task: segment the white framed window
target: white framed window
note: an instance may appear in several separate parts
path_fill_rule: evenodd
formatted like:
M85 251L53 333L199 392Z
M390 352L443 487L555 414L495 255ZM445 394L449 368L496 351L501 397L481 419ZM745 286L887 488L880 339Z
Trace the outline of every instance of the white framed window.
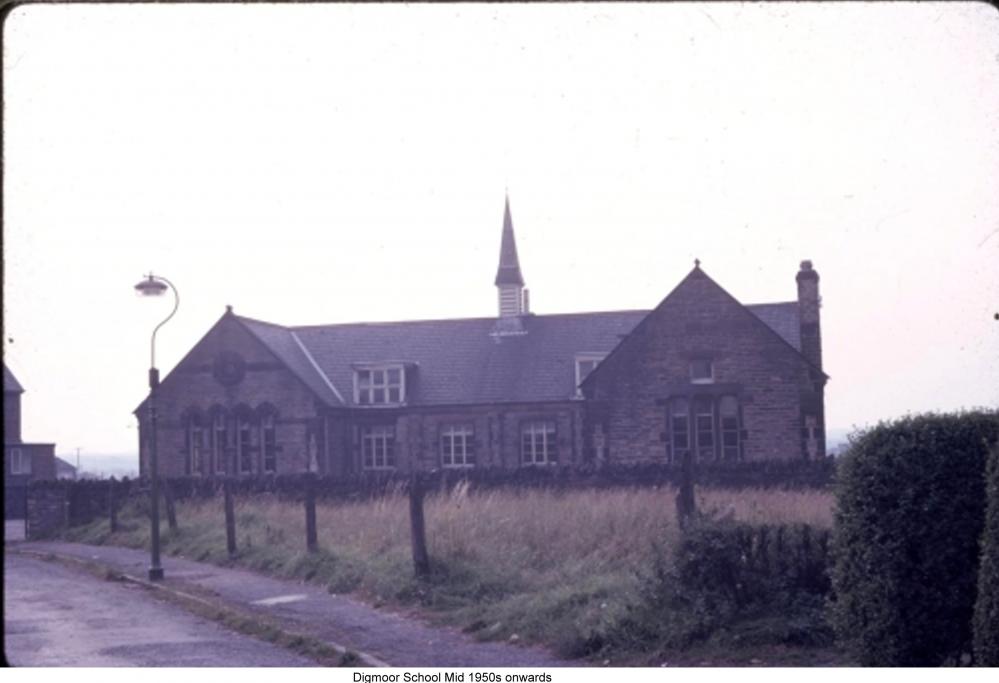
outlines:
M224 474L226 470L226 455L227 433L225 416L222 412L218 412L213 415L212 430L212 455L214 471L217 474Z
M373 366L355 369L354 377L355 391L355 403L359 405L393 405L405 403L405 378L404 365L395 365Z
M538 420L522 423L521 428L521 446L522 464L529 465L540 465L554 463L557 457L556 424L554 420Z
M202 472L202 458L204 434L200 419L196 415L188 418L188 448L186 468L188 475L200 475Z
M696 456L698 461L704 462L716 459L716 432L714 402L711 396L697 396L693 398L694 416L694 433L696 441Z
M366 470L387 470L395 468L395 431L394 426L383 425L385 426L372 426L362 427L360 435L362 463L362 468Z
M676 398L671 401L669 414L671 455L673 461L679 463L690 449L691 442L690 435L690 410L689 401L685 398Z
M709 384L714 382L713 363L708 360L693 360L690 365L690 375L691 383L698 384Z
M685 454L692 451L698 462L710 461L720 459L735 461L742 459L742 442L740 408L738 397L729 395L717 397L706 395L695 395L691 397L676 397L670 400L668 413L670 457L673 462L680 462Z
M474 430L472 425L462 424L460 425L447 425L442 428L440 433L441 455L441 466L447 468L466 468L475 466Z
M253 432L250 421L246 416L241 416L237 418L237 435L236 453L237 465L239 474L252 474L253 470L252 444Z
M739 404L735 396L723 396L719 402L719 423L722 458L726 460L741 460L740 440Z
M575 378L576 396L582 396L580 386L586 378L606 356L606 353L588 353L578 353L575 357Z
M267 413L261 418L260 431L260 439L262 454L262 471L265 473L272 473L276 472L276 436L275 421L273 413Z
M25 453L21 448L12 448L10 451L11 465L11 474L31 474L31 462L30 453Z

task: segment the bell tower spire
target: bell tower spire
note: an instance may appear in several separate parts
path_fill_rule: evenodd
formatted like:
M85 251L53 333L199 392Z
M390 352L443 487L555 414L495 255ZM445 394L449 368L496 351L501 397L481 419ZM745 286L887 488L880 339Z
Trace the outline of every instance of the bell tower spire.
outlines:
M499 301L499 314L501 318L506 317L518 316L524 314L524 281L520 268L513 228L508 195L506 196L501 242L500 257L495 283L498 289Z

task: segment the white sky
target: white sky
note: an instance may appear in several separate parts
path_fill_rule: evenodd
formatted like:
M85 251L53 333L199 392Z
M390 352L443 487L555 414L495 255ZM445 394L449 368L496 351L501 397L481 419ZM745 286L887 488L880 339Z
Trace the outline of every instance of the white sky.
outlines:
M158 363L165 374L232 303L239 314L289 325L493 315L504 188L509 188L521 262L536 313L652 308L700 258L707 273L744 303L793 300L798 262L810 257L821 274L828 427L843 428L919 411L999 404L999 187L999 12L987 4L670 4L513 6L189 5L19 6L4 25L4 356L24 386L24 438L56 442L58 453L135 452L134 407L145 394L149 335L171 302L138 299L131 288L150 269L171 279L181 291L181 311L159 334Z

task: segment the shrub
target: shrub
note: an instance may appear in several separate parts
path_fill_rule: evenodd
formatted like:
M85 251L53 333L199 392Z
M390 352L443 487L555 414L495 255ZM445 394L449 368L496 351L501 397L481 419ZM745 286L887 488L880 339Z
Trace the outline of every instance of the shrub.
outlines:
M999 667L999 447L995 447L990 455L986 478L987 501L985 528L982 538L982 545L978 579L978 593L975 605L974 624L974 653L977 666Z
M701 518L692 522L675 549L671 564L663 552L657 553L650 573L644 579L639 602L614 635L626 648L647 649L653 645L676 650L713 637L726 638L731 644L754 645L772 644L821 645L831 641L831 632L824 620L824 600L831 586L827 575L829 532L804 525L772 525L755 526L726 519Z
M839 466L834 533L835 554L833 623L843 646L863 665L925 666L954 661L970 650L972 612L975 598L979 543L984 522L984 471L987 452L999 435L999 412L980 411L951 415L924 415L883 423L855 438Z

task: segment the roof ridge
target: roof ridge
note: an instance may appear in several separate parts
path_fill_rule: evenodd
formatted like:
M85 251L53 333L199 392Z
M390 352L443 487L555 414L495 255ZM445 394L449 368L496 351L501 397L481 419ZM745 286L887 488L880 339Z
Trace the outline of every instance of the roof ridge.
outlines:
M289 326L284 329L291 331L299 331L308 329L338 327L348 327L393 325L423 323L451 323L485 321L492 322L496 320L496 316L479 316L481 317L458 318L435 318L411 320L367 321L336 323L325 323ZM573 312L541 314L528 314L532 319L545 318L623 314L646 314L652 309L616 309L618 310Z
M260 324L283 329L287 331L291 331L290 327L280 324L249 317L241 315L233 314L234 317L241 321Z
M796 305L800 302L797 300L787 300L789 301L770 302L747 304L742 304L746 307L773 306L782 305Z

